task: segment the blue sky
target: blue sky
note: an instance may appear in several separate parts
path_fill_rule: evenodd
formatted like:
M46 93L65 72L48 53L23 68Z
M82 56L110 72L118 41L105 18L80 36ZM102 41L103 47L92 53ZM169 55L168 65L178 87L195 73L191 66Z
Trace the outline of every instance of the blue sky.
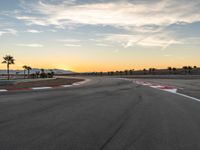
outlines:
M15 68L19 68L24 64L28 64L34 67L55 68L70 69L78 71L104 71L116 69L129 69L134 68L139 69L151 67L156 67L161 68L169 66L196 65L200 65L199 59L200 53L200 0L176 0L102 0L31 0L0 0L0 55L12 54L17 59ZM0 68L6 67L1 64Z

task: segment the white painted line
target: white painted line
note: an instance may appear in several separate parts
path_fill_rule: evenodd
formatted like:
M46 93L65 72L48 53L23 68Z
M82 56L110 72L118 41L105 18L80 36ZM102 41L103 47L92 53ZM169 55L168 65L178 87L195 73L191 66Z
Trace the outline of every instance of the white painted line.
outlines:
M0 89L0 92L7 92L9 90L4 89Z
M83 84L84 84L90 81L90 79L84 79L86 80L75 83L71 84L74 86L77 86Z
M61 85L61 87L72 87L72 85Z
M152 84L150 83L143 83L142 85L148 86L152 86Z
M122 80L128 81L132 81L132 79L124 79Z
M86 83L90 81L90 79L85 79L85 80L80 82L74 83L71 85L60 85L63 87L69 87L76 86Z
M152 86L152 84L150 83L148 83L140 81L134 81L132 82L140 85L148 86Z
M170 93L174 94L188 98L196 101L200 102L200 99L196 98L183 94L177 92L178 89L165 89L155 88L158 89L162 91L170 92Z
M189 96L184 94L178 93L173 93L187 98L200 102L200 99Z
M136 81L132 83L140 84L144 84L145 83L140 81Z
M39 90L48 89L52 89L52 87L35 87L31 89L34 90Z
M80 85L80 83L73 83L72 85L77 86L75 85Z
M149 87L156 88L163 88L165 86L156 85L158 86L151 86Z
M86 83L90 81L90 79L85 79L85 80L78 83L82 84Z
M194 100L200 102L200 99L193 97L183 94L177 92L178 89L173 88L175 89L163 89L157 88L157 89L168 92L181 96Z
M137 81L136 79L135 83L137 84L141 84L145 86L145 85L150 87L153 88L163 91L169 92L174 94L188 98L196 101L200 102L200 99L193 97L183 94L176 92L179 90L176 88L170 88L166 89L168 88L164 89L166 88L162 88L166 86L159 86L161 85L153 86L149 86L149 84L145 84L144 81L142 84L142 81ZM182 89L184 88L180 88L178 89Z
M177 89L161 89L161 90L172 93L176 94L177 93Z

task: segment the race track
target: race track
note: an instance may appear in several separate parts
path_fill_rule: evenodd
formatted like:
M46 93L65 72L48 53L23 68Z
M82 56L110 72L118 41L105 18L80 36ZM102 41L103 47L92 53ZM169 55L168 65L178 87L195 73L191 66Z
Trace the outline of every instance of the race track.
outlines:
M0 93L0 150L200 150L200 102L184 97L148 87L136 84L131 81L102 77L91 78L91 81L83 85L66 88L49 90L36 91L14 92Z

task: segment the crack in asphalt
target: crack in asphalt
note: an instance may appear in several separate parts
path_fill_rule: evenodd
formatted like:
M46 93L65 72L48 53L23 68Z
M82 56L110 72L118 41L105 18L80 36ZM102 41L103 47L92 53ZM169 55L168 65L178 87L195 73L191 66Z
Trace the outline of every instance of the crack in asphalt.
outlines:
M104 150L108 145L120 131L125 125L131 116L131 111L133 111L135 107L139 105L141 102L142 104L142 95L139 94L138 97L138 99L136 103L134 101L134 104L130 105L130 107L124 112L120 118L122 118L118 126L114 131L112 134L105 142L99 150ZM137 137L136 140L138 139ZM119 118L118 120L120 120Z

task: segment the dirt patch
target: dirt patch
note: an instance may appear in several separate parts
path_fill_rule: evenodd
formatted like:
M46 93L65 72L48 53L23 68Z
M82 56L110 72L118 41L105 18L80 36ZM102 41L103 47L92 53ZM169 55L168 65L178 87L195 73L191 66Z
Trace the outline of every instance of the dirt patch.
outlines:
M18 89L25 89L35 87L54 87L64 85L70 85L74 83L84 81L84 79L67 78L66 78L57 78L59 79L50 80L34 81L29 82L25 82L17 83L12 85L0 86L1 89L13 90Z

